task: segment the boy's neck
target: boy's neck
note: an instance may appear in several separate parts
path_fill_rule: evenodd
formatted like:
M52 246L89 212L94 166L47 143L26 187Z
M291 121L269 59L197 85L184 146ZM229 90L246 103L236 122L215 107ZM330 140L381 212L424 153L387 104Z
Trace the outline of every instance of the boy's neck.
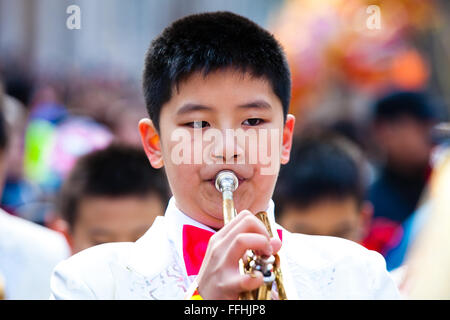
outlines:
M216 232L222 228L223 226L223 220L221 220L222 222L222 226L220 227L213 226L198 219L196 217L189 214L182 210L177 204L176 200L174 196L173 195L169 201L168 209L173 205L180 213L199 224L203 225ZM275 224L274 204L273 200L271 198L269 202L269 203L264 211L266 212L270 222Z

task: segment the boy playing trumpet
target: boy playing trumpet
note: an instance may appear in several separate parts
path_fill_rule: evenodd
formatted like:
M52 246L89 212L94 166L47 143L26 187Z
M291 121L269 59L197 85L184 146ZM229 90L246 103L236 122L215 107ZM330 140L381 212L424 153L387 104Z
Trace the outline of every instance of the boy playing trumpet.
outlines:
M288 298L325 299L389 299L398 297L397 289L387 273L382 256L344 239L288 233L275 223L272 196L280 165L289 161L295 118L287 113L290 97L290 73L283 51L273 36L246 18L227 12L217 12L188 16L173 23L152 43L146 58L143 79L144 94L150 119L140 120L139 129L146 154L153 168L164 167L173 196L163 217L158 218L144 236L134 243L105 244L88 249L61 263L55 270L52 282L53 298L60 299L182 299L193 295L207 299L237 299L240 293L258 288L263 280L261 273L243 274L239 272L239 261L249 249L265 256L279 253ZM222 170L233 170L240 184L234 193L234 203L239 215L224 227L221 195L215 188L215 176ZM278 232L271 238L262 222L253 215L265 210ZM259 156L270 154L269 161L261 161L262 157L254 157L255 153Z

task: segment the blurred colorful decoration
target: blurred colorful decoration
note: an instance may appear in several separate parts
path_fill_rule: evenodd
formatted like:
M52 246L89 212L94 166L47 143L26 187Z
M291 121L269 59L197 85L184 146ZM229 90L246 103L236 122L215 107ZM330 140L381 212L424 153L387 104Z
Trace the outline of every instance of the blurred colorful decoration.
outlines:
M291 112L296 115L302 115L331 97L335 99L337 91L343 95L347 92L371 97L391 88L415 90L426 86L430 75L430 67L424 54L415 44L415 37L422 32L439 24L439 15L434 5L436 1L408 0L380 0L376 1L360 0L287 0L279 12L271 21L270 28L285 49L291 68L293 82Z
M61 177L65 177L72 168L79 157L93 151L104 148L111 143L114 137L110 130L98 123L88 118L80 117L73 117L60 125L57 129L53 149L50 155L49 163L51 168Z
M30 119L25 134L24 167L24 173L26 178L40 185L48 186L56 184L57 177L50 172L49 161L49 155L51 154L54 142L56 128L68 115L64 106L54 103L42 103L35 106L30 115Z
M43 183L47 180L53 180L49 175L48 159L54 142L55 130L55 126L49 121L40 119L36 119L31 121L27 129L25 137L25 157L24 162L25 176L31 180L39 183Z
M24 154L25 177L29 180L39 185L45 190L52 192L58 189L63 179L73 166L77 158L82 155L98 149L106 147L113 139L113 135L109 129L87 117L75 116L69 116L62 106L50 105L45 105L37 108L31 115L25 136L25 156Z

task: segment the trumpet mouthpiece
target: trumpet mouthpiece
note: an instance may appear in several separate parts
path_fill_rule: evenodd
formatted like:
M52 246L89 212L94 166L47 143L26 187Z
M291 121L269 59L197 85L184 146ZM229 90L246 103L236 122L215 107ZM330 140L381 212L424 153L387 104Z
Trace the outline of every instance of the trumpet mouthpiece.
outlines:
M216 189L220 192L229 191L233 192L237 189L238 185L238 179L234 173L232 171L228 170L223 170L218 173L215 180L215 185Z

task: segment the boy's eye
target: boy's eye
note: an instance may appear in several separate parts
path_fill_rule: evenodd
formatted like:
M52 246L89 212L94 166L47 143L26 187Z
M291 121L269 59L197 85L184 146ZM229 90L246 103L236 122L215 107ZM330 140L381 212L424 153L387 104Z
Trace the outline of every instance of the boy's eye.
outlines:
M255 126L260 124L264 121L262 119L258 118L251 118L246 120L242 123L245 125L251 126Z
M210 126L208 122L206 121L193 121L195 122L190 122L186 124L188 126L192 128L204 128Z

